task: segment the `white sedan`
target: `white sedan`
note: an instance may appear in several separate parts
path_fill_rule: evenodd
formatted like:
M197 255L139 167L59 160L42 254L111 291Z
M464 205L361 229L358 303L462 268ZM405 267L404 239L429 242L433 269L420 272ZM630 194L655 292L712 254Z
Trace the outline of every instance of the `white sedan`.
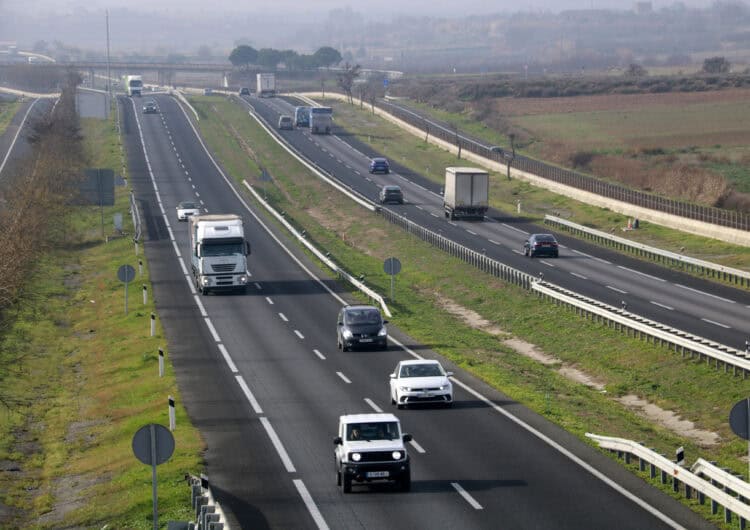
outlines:
M422 359L423 360L409 360L401 361L390 376L390 389L391 403L396 405L400 409L407 405L417 403L440 403L449 407L453 402L453 393L452 384L449 379L453 374L444 370L438 361Z
M199 206L195 202L189 201L181 201L176 207L178 221L185 221L191 216L195 216L200 215L201 212Z

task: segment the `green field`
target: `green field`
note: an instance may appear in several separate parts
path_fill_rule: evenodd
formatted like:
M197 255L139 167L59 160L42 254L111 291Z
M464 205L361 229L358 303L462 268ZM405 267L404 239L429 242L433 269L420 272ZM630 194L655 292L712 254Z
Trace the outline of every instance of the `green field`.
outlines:
M20 102L16 101L10 102L4 101L0 101L0 135L6 130L12 119L18 110L20 106Z
M182 479L185 473L200 473L202 444L198 431L189 424L169 362L163 379L158 377L158 348L164 348L168 359L169 349L158 325L156 337L149 337L150 315L154 310L153 300L143 306L141 284L150 285L147 262L143 275L129 285L129 313L124 312L124 288L115 275L119 266L127 263L137 269L138 259L129 236L103 241L100 212L98 208L78 208L70 213L66 238L44 257L27 287L23 301L4 322L0 363L14 366L1 382L7 403L0 404L0 461L11 463L20 471L5 476L0 492L0 503L11 508L16 515L0 521L2 528L152 528L151 469L135 460L130 443L137 429L149 423L168 425L167 395L176 396L177 408L176 450L172 458L158 468L160 526L165 529L167 520L191 519L188 487ZM82 130L91 167L121 168L120 153L113 121L83 120ZM115 207L105 207L106 234L112 236L111 220L115 211L123 214L126 232L132 234L127 190L118 187Z
M618 333L539 300L527 292L494 279L412 237L377 216L348 201L287 156L252 119L237 111L236 104L219 97L196 97L191 100L201 114L199 126L211 149L218 153L224 167L238 183L244 178L259 188L266 187L270 202L297 226L304 227L310 240L348 271L364 276L366 283L380 293L389 293L389 278L382 272L382 260L389 256L398 256L404 266L396 282L395 301L389 301L395 326L533 410L581 437L587 431L639 440L668 454L684 444L688 455L715 460L741 473L747 470L741 459L746 453L746 444L729 433L725 412L750 390L750 381L729 376L702 363L691 362L654 345L624 338ZM336 105L337 123L366 128L378 148L397 161L424 164L424 159L414 162L416 154L428 156L434 168L446 162L444 153L402 133L368 113ZM632 393L694 422L698 428L719 433L718 444L703 446L620 405L616 398ZM548 368L517 352L506 340L522 339L560 360ZM557 371L562 366L574 367L605 383L606 392L572 381ZM500 330L496 335L468 325L459 312L474 311ZM257 166L263 165L273 178L270 183L260 182ZM699 509L694 501L685 501Z

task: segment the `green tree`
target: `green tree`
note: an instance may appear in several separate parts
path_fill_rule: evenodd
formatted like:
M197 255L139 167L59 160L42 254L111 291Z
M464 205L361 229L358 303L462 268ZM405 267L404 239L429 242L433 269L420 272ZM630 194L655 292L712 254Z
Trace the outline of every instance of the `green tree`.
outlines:
M326 46L318 49L313 55L314 58L318 66L324 66L326 67L335 65L340 63L342 59L341 54L335 49L331 47Z
M257 63L260 65L270 69L275 69L280 62L281 62L283 58L283 54L278 50L270 48L263 48L258 51L257 59Z
M702 72L712 74L717 74L728 73L730 69L730 62L724 57L718 56L705 59L703 65Z
M635 63L631 63L625 72L625 75L629 77L643 77L647 75L647 71L644 67L640 65Z
M229 61L236 67L243 67L247 68L250 64L253 64L257 62L259 52L249 45L240 45L233 49L229 56Z

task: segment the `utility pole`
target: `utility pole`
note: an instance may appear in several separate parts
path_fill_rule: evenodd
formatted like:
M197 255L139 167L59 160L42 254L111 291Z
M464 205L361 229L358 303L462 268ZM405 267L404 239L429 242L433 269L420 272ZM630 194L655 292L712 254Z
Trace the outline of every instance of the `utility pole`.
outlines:
M106 35L107 43L106 41L107 53L107 91L108 97L111 101L112 93L111 88L110 65L110 45L109 24L108 9L105 11L106 15Z

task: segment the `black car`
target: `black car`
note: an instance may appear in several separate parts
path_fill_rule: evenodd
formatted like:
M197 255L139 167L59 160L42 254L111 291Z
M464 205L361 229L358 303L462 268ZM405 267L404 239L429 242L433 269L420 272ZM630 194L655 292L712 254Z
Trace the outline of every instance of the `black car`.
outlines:
M546 256L557 258L559 254L558 243L552 234L531 234L524 244L524 255L529 257Z
M380 173L389 174L390 170L388 159L380 157L372 159L369 166L369 173Z
M337 328L337 347L343 351L348 351L353 348L374 346L380 349L387 349L387 336L386 321L382 319L380 312L376 307L363 305L353 305L342 308L338 315Z
M248 87L241 87L239 90L239 95L241 96L246 95L250 95L250 91Z
M396 185L387 185L383 186L379 194L379 200L381 204L392 203L403 204L404 200L402 191L400 187Z
M149 99L143 107L143 112L144 114L153 113L158 113L158 108L155 101Z

